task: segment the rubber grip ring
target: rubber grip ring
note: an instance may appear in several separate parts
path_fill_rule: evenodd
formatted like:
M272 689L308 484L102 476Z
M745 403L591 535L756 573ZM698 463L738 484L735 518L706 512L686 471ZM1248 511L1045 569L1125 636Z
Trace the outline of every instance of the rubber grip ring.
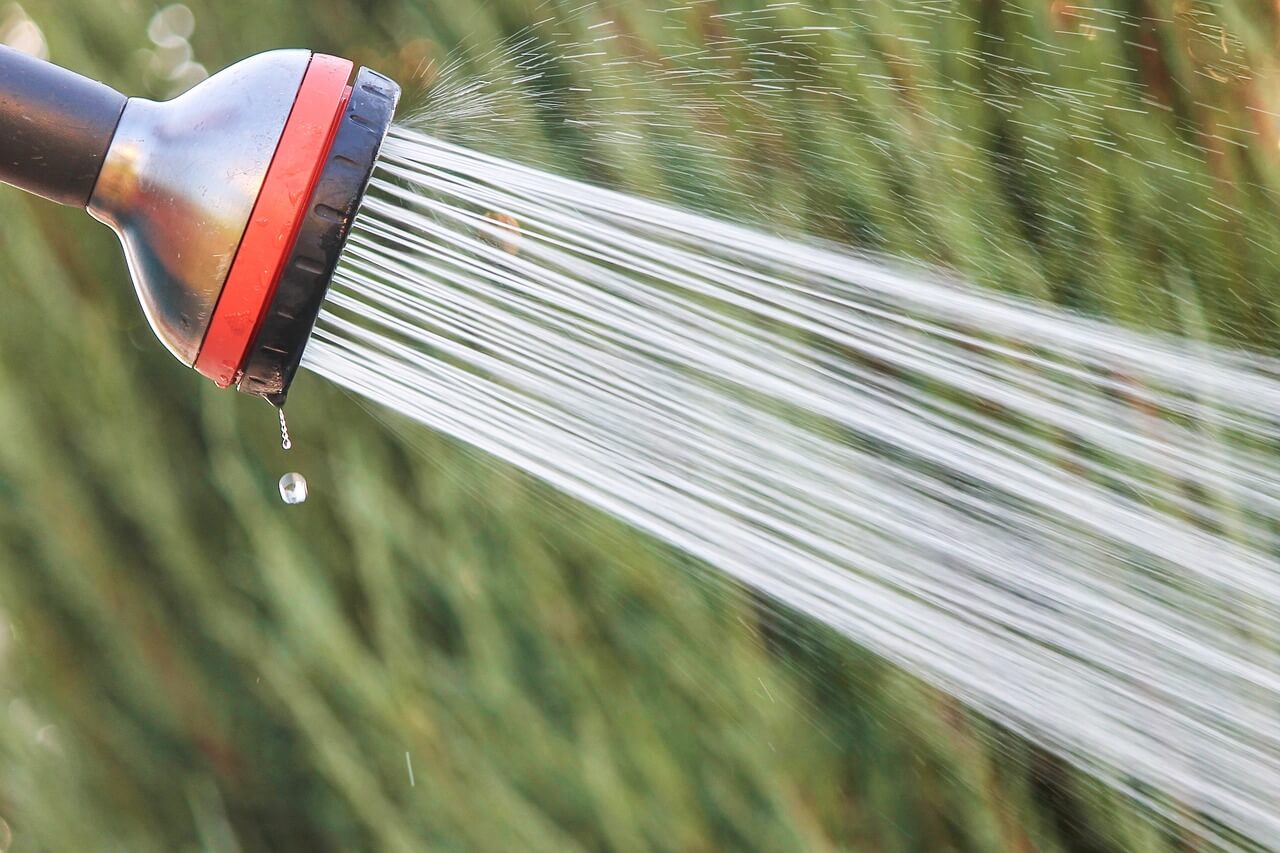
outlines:
M272 299L280 274L303 222L305 204L319 175L343 110L353 65L349 60L314 53L303 78L237 252L213 312L194 366L196 370L224 388L236 382L268 305Z
M264 397L275 405L282 406L305 349L367 186L398 101L400 89L393 81L365 67L359 70L324 165L307 206L299 234L280 276L273 300L261 324L237 386L239 391Z

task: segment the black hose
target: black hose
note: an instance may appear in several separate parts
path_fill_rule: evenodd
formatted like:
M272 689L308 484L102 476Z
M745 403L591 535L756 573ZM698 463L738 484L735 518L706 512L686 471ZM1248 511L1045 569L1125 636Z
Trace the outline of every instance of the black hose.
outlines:
M125 96L106 85L9 48L0 46L0 180L57 202L82 207L87 204L126 101Z

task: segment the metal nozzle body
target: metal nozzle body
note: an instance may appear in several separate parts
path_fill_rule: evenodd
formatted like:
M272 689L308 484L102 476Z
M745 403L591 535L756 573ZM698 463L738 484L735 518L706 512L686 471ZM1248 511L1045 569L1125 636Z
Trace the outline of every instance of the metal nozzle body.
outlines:
M307 50L278 50L250 57L215 75L174 100L160 103L138 98L128 99L87 207L90 214L110 226L120 236L139 301L156 335L179 360L190 366L195 362L216 304L257 199L311 56Z
M282 405L301 359L394 114L400 91L393 81L346 59L304 50L277 50L242 60L167 103L125 98L110 87L0 46L0 181L68 205L82 206L115 231L122 242L139 301L157 337L174 356L221 387L232 387Z

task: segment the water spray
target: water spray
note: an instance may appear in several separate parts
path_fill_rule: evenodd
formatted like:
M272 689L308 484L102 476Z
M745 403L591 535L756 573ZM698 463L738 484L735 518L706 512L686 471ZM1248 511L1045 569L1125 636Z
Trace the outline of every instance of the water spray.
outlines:
M0 47L0 180L67 206L81 207L113 229L121 240L138 297L152 330L175 357L216 383L282 405L301 359L395 111L400 89L391 79L341 58L298 49L270 51L242 60L167 103L127 97L108 86L9 48Z

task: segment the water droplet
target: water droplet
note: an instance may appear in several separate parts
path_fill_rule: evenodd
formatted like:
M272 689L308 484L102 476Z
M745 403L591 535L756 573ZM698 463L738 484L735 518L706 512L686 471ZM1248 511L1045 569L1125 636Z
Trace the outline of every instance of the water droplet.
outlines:
M278 412L281 434L282 449L286 450L291 449L292 445L288 430L286 419L283 407L277 409Z
M308 488L306 480L300 473L290 472L281 477L279 484L280 495L286 504L299 504L304 502L308 495Z
M0 817L0 853L8 850L12 843L12 833L10 827L4 819Z

